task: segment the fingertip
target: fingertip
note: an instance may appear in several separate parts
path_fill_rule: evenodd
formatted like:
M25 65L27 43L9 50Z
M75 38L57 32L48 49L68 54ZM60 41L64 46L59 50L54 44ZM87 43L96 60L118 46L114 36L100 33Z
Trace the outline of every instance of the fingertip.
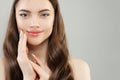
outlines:
M20 30L19 35L20 38L22 35L22 30Z
M27 36L25 32L24 33L24 37L27 41Z
M40 66L39 60L37 58L34 54L31 54L32 56L33 61L38 65Z
M36 56L33 54L31 54L33 59L37 61L38 60Z
M33 58L35 58L37 57L33 54L31 54Z
M31 54L32 58L32 60L33 58L36 63L37 61L36 56L33 54Z

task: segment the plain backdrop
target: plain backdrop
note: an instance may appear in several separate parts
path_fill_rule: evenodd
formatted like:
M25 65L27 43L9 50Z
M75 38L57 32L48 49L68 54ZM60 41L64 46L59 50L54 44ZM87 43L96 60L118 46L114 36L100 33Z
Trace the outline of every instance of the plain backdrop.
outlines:
M120 0L59 0L60 4L61 10L65 24L65 27L67 36L68 44L70 52L70 55L76 58L82 59L86 61L89 64L91 72L91 80L120 80ZM1 0L0 3L0 47L0 56L3 56L2 47L3 42L6 30L6 28L8 21L10 9L12 4L13 0Z

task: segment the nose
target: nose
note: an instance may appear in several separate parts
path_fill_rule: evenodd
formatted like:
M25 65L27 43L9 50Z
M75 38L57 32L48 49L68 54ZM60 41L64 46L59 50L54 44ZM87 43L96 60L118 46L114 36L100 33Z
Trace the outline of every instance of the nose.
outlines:
M39 21L38 17L32 17L30 23L30 28L39 28L40 27L39 22Z

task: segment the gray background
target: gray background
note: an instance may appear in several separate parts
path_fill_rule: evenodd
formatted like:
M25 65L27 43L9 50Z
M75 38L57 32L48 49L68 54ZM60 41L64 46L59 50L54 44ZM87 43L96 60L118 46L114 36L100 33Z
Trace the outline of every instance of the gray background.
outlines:
M59 0L63 17L64 19L68 42L69 47L71 56L84 60L89 64L91 72L91 76L92 80L120 80L120 55L120 0ZM1 0L0 3L0 47L0 56L2 56L2 44L6 29L6 27L8 20L10 8L13 0Z

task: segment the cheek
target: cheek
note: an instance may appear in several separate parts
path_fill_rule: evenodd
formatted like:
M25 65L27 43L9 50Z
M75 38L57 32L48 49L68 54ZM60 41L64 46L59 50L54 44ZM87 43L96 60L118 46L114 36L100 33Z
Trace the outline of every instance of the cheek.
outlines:
M27 21L21 20L22 19L17 19L17 25L19 31L21 29L24 30L26 29L26 25L27 27L28 25Z
M42 27L39 27L43 29L41 30L44 30L45 33L43 34L47 37L49 37L51 35L53 28L53 20L47 20L45 21L41 21L40 26Z
M53 28L53 23L49 22L48 23L44 23L44 26L42 27L46 34L47 35L49 36L52 32Z
M50 20L42 21L40 26L44 29L52 29L53 27L54 19L48 19Z

